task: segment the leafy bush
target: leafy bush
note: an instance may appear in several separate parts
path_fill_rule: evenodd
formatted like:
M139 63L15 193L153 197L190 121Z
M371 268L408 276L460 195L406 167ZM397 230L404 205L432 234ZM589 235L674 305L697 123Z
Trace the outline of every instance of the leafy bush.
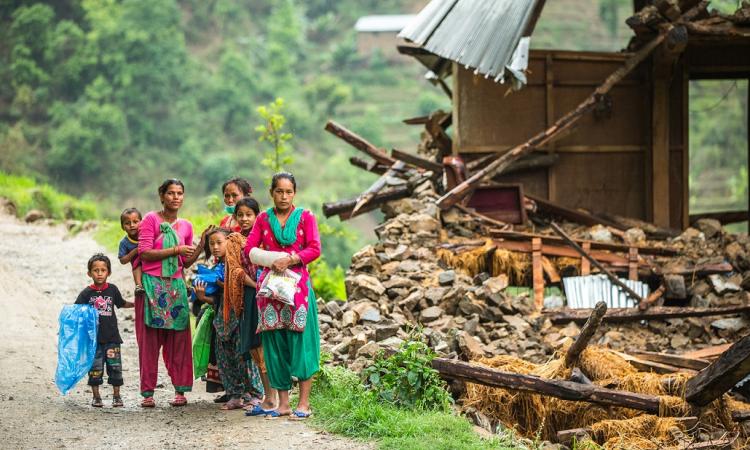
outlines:
M376 359L373 365L366 368L363 373L368 388L376 392L379 398L397 406L433 410L448 410L452 402L445 383L431 366L431 361L437 355L422 341L411 340L402 344L398 352L389 357L385 358L382 353Z
M310 274L313 284L314 291L317 297L327 300L331 300L335 299L342 300L346 300L346 291L344 282L345 276L344 270L341 266L331 267L323 257L321 257L310 265Z

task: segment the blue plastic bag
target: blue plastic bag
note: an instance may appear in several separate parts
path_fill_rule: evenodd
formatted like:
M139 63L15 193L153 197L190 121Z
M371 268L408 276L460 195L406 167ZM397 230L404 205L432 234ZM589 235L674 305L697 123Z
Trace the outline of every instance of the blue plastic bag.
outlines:
M76 304L64 306L59 317L58 356L58 361L55 378L55 383L63 395L67 394L92 367L97 347L98 311L90 305Z
M206 288L205 292L207 296L213 295L218 289L217 281L224 282L224 263L220 263L211 268L207 267L206 265L200 264L197 267L197 273L191 285L195 286L198 281L206 282ZM195 301L195 293L193 292L191 298Z

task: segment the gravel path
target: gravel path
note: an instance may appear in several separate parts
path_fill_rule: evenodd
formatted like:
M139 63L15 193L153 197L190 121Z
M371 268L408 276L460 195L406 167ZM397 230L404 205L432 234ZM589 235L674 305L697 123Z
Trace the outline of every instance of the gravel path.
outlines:
M139 407L137 350L132 309L117 310L120 330L124 341L122 348L125 384L122 390L125 408L111 409L111 389L106 383L101 391L106 407L97 410L89 406L91 394L84 378L66 397L61 396L53 382L57 358L57 318L63 304L72 303L81 289L90 282L86 275L86 262L92 254L104 250L85 232L69 239L61 226L26 225L7 215L0 215L0 290L2 296L0 318L0 447L10 449L33 448L189 448L348 449L371 448L366 444L337 437L315 430L300 422L245 417L241 411L223 412L212 402L213 394L206 394L203 382L197 381L189 398L190 404L183 408L172 408L167 403L173 394L164 366L160 369L159 384L155 394L157 408L145 411ZM119 287L126 298L132 298L132 281L129 270L110 255L114 265L111 281Z

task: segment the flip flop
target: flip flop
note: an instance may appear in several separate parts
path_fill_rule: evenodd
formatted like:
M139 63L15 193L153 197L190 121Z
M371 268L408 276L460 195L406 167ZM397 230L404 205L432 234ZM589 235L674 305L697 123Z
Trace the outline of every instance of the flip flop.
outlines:
M293 410L292 415L288 418L291 420L305 420L309 418L312 414L312 412L307 413L297 410Z
M254 405L252 409L249 409L245 411L245 415L250 417L255 416L266 416L271 414L275 411L277 415L279 413L278 412L274 410L267 410L263 409L260 405Z
M279 410L271 410L266 413L265 418L267 420L274 420L279 418L280 417L285 416L289 416L289 414L282 414L277 411Z
M142 401L140 405L141 407L146 408L154 408L155 406L155 401L153 397L145 397Z
M123 401L122 401L121 397L117 396L118 397L113 397L112 402L112 407L123 407L124 405Z
M174 396L176 397L171 401L169 402L171 406L175 407L179 407L187 405L188 401L184 395L179 394Z

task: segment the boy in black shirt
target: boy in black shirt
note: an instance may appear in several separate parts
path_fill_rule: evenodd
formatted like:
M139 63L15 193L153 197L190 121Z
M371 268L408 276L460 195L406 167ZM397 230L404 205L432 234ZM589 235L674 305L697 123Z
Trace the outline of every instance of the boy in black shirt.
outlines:
M120 394L120 387L123 383L120 347L122 340L119 333L114 307L123 308L129 308L135 305L130 302L126 302L115 285L107 283L107 279L111 272L111 264L109 258L103 254L99 253L92 256L88 262L88 275L94 283L86 288L79 294L75 304L89 304L98 310L99 323L97 341L98 343L94 362L90 370L88 383L92 388L93 397L92 406L97 407L103 406L98 387L103 383L103 371L105 363L108 377L108 383L113 386L113 392L112 407L119 407L124 406Z

